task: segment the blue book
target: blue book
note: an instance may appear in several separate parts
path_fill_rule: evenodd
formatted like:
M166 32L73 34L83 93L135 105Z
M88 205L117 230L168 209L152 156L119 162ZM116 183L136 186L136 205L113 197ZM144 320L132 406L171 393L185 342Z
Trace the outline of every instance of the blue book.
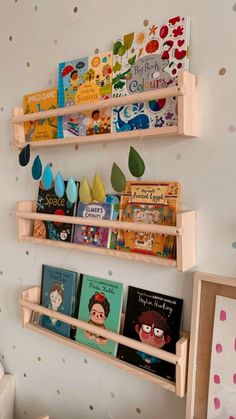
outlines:
M78 318L82 320L98 327L102 330L107 329L111 331L119 333L123 298L123 284L118 282L107 280L86 275L83 276ZM113 356L116 356L117 348L117 343L103 337L96 333L88 332L81 329L77 329L75 340L86 345Z
M69 316L75 316L77 297L80 281L80 276L76 272L56 267L45 265L43 265L41 296L41 304L53 311L62 313ZM44 315L42 317L42 326L54 332L64 336L70 338L72 329L70 325L55 319L55 318Z
M110 229L106 227L101 227L82 225L76 225L74 229L74 234L73 241L80 244L89 245L100 247L109 247L110 239ZM89 218L94 220L95 219L112 219L113 210L113 206L109 203L93 203L85 204L79 201L77 212L77 217Z

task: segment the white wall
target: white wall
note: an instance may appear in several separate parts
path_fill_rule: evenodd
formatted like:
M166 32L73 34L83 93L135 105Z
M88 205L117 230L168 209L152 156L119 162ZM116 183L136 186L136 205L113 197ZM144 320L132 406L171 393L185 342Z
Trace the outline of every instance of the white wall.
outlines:
M37 185L31 178L30 168L21 168L18 164L18 152L12 148L12 127L9 121L12 107L21 105L24 94L57 85L57 62L93 53L97 47L101 51L109 49L112 41L117 35L142 28L144 18L161 25L167 18L179 14L188 14L191 18L191 53L190 70L199 76L200 134L198 139L181 140L177 138L152 139L132 143L146 159L146 179L176 179L182 183L183 206L198 210L198 257L197 270L214 273L234 276L236 265L235 250L231 244L236 241L235 220L236 190L235 185L236 126L235 105L236 80L235 73L236 6L233 2L218 0L138 0L134 1L94 0L0 0L0 45L1 57L0 80L0 179L1 189L0 212L0 359L8 372L14 374L16 383L16 419L34 418L48 411L52 419L122 418L164 419L184 419L185 400L178 399L172 394L81 352L65 347L39 335L21 328L20 309L18 303L20 291L40 282L42 263L63 267L168 294L184 298L184 328L189 329L190 319L193 272L183 274L171 269L138 263L17 242L16 222L13 216L16 201L37 198ZM119 144L83 146L76 151L73 147L62 150L40 151L43 163L52 162L55 174L60 168L65 178L71 175L79 179L84 175L91 179L95 171L99 171L108 188L111 167L114 160L124 166L130 144ZM222 77L218 72L223 66L227 71ZM74 7L78 7L78 12L74 13Z

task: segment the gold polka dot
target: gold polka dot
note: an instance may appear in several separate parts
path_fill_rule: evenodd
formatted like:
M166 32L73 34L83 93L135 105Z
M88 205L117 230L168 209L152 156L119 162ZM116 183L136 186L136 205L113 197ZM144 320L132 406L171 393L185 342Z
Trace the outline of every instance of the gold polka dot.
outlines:
M145 19L143 22L143 24L144 26L148 26L149 22L148 19Z
M99 53L99 49L97 47L94 52L96 54L98 54Z
M224 74L225 76L226 70L223 66L221 69L220 67L219 74L219 75L223 76Z

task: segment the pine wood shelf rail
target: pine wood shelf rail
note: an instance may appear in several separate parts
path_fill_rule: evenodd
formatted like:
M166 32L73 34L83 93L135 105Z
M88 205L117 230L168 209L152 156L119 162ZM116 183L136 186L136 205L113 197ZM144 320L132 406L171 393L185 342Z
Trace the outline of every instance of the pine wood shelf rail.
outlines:
M178 397L184 397L186 390L187 363L188 353L188 337L181 337L176 344L176 354L170 353L161 349L155 348L124 336L92 325L78 319L67 316L61 313L50 310L40 305L40 287L36 286L23 292L22 293L20 301L23 311L23 327L42 334L76 349L78 349L112 364L136 375L175 393ZM96 350L88 346L76 342L68 338L62 336L37 325L30 323L32 312L35 312L49 316L75 327L94 333L98 333L105 338L151 355L175 365L176 369L176 382L173 382L129 364L125 362Z
M195 266L196 260L196 212L192 210L177 213L176 220L176 226L155 225L106 220L97 220L74 217L63 216L52 214L44 214L36 212L36 201L22 201L17 203L15 214L17 219L18 235L19 241L23 241L56 247L79 250L87 252L109 256L113 256L127 259L171 267L175 267L180 271L185 271ZM33 237L33 228L34 220L44 220L58 222L65 222L73 224L78 224L96 226L101 226L116 229L131 230L139 232L149 232L161 234L176 235L177 255L176 260L160 257L131 252L128 252L97 247L68 242L58 241Z
M197 80L196 76L188 72L184 71L179 73L178 78L177 85L127 96L109 99L104 101L94 102L39 112L28 114L23 114L23 108L13 108L13 115L11 120L14 125L14 146L19 149L23 148L26 144L24 130L24 122L28 121L37 120L44 118L61 116L70 114L81 113L85 111L99 109L101 110L123 105L128 105L137 102L146 102L151 100L172 97L177 97L178 115L178 125L122 132L67 138L44 140L34 141L30 143L32 148L45 147L54 147L70 145L76 145L113 142L124 140L133 140L139 138L154 138L160 136L166 136L179 135L192 137L197 136Z

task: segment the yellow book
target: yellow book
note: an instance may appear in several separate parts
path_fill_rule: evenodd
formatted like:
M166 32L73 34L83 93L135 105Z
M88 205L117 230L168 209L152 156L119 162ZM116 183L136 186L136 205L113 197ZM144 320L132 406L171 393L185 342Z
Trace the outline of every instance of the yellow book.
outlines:
M25 136L25 140L28 142L40 140L46 140L53 139L57 138L57 117L52 117L50 118L43 118L39 120L35 121L29 121L24 123ZM58 101L57 98L57 89L53 88L54 89L50 89L26 95L23 98L23 106L24 114L32 113L36 112L45 111L57 108Z
M153 182L145 181L130 181L126 183L125 193L121 196L119 221L127 221L135 223L174 225L176 224L176 214L179 205L180 189L180 183L173 181L157 181ZM144 233L132 231L118 230L117 249L120 250L146 254L169 258L175 258L175 237L169 235L148 233Z

